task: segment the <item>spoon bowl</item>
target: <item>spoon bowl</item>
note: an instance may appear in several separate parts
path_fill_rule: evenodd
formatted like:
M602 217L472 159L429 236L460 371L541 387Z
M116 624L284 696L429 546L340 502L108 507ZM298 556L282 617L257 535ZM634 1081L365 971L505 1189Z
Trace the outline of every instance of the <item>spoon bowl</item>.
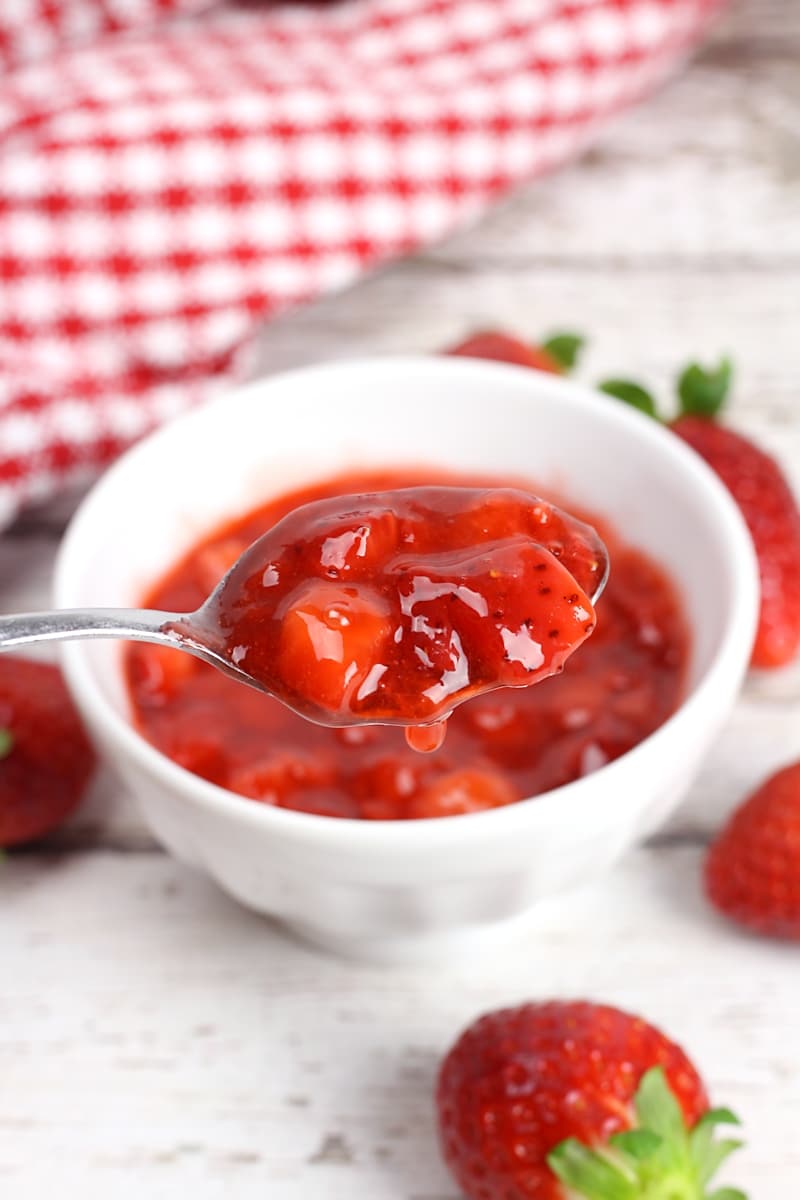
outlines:
M501 686L528 686L556 672L594 628L593 607L609 575L609 553L594 528L521 489L477 489L453 486L405 489L315 501L298 507L243 552L197 611L184 614L145 609L91 609L0 617L0 651L42 641L108 637L157 643L193 655L236 680L263 691L314 723L336 727L363 724L440 726L458 704ZM544 631L555 620L551 595L565 592L560 611L567 629L565 645L555 641L560 630ZM536 613L536 592L548 595L540 623L514 615L514 606ZM347 650L366 618L366 663ZM498 664L488 673L480 653L493 640ZM398 680L395 658L412 666L410 675ZM441 740L427 738L416 748L436 749ZM299 627L287 652L287 632ZM476 620L483 642L475 646ZM452 644L459 648L454 668Z

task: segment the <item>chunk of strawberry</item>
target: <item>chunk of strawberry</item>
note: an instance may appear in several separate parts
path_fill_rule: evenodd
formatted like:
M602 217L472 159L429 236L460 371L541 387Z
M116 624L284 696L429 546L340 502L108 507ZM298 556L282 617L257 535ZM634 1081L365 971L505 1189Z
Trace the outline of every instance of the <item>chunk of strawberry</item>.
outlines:
M449 772L428 785L419 795L411 799L408 806L408 816L414 819L446 817L483 811L511 804L521 798L510 782L499 773L490 769L464 768Z
M326 788L335 781L336 774L335 767L330 763L289 753L276 752L248 766L239 768L231 774L229 785L230 789L249 798L268 804L277 805L284 804L296 793L312 789Z
M358 771L352 780L352 790L358 801L361 818L369 820L398 820L407 818L410 799L419 791L423 775L423 767L418 760L410 760L408 756L400 758L387 756L379 759Z
M354 515L354 519L325 538L320 551L320 564L331 577L347 582L354 581L371 574L383 563L387 561L399 546L401 535L398 519L390 510L376 510Z
M299 696L328 713L344 712L353 696L363 700L380 685L382 647L388 643L393 631L387 607L378 595L370 591L323 581L315 581L302 586L290 600L288 609L282 616L277 665L281 679Z
M132 676L135 681L140 701L153 708L162 707L177 696L188 681L196 676L201 666L200 660L187 653L166 646L153 644L140 644L131 646L128 659Z

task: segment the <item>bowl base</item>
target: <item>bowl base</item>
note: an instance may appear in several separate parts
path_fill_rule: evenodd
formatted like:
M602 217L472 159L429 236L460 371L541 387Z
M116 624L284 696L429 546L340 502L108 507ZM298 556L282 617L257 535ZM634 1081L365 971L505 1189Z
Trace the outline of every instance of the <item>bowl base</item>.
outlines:
M536 928L544 912L558 897L538 901L535 906L512 918L502 921L445 931L379 937L337 934L302 922L278 921L287 934L324 953L356 964L389 967L427 967L458 966L487 960L515 949L528 936L535 935Z

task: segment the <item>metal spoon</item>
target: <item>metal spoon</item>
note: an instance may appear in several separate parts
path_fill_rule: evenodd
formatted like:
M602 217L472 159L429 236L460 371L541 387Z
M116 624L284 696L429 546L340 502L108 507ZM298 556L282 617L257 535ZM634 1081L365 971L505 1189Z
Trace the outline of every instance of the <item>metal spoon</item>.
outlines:
M219 648L213 645L213 630L204 619L205 611L219 590L220 584L206 603L194 613L184 614L145 609L114 609L92 608L15 615L0 617L0 652L51 641L109 638L156 643L192 654L234 678L264 691L263 685L223 656L221 639Z
M192 654L232 678L269 694L275 694L262 682L233 661L218 621L217 600L244 558L251 557L261 540L248 547L200 608L191 614L144 609L78 609L6 616L0 616L0 652L44 642L93 638L114 638L155 643ZM609 561L606 548L595 532L571 517L574 525L590 533L596 569L592 579L593 587L591 598L594 603L603 591L608 577ZM327 724L340 724L334 718L329 721L314 715L311 719Z

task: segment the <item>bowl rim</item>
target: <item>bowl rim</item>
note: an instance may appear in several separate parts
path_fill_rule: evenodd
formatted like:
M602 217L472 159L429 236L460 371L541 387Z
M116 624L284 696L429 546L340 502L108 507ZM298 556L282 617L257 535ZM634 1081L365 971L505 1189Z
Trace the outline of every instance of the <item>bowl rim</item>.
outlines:
M485 376L488 385L512 378L525 382L532 395L556 391L579 412L590 408L635 437L657 446L694 485L712 508L734 576L734 594L729 598L730 610L717 650L707 668L673 714L642 742L596 772L544 793L499 808L441 819L370 821L358 818L334 818L261 804L198 777L171 760L142 736L131 723L105 702L98 689L82 642L66 643L60 648L65 676L76 701L125 757L133 759L144 773L154 775L164 787L249 828L299 838L322 847L390 848L401 854L424 848L448 847L492 834L513 834L516 828L537 820L546 822L555 806L562 810L592 789L600 776L605 787L612 787L633 766L703 718L709 696L729 672L744 674L755 632L759 605L758 569L751 537L740 511L723 483L695 451L651 418L579 382L505 363L458 357L412 355L346 359L300 367L250 381L165 424L130 448L92 486L73 516L58 552L54 576L55 602L61 607L74 606L75 563L99 516L102 522L105 496L120 476L144 467L153 446L191 432L192 425L232 414L232 406L246 403L272 386L314 384L336 374L424 371L438 376Z

